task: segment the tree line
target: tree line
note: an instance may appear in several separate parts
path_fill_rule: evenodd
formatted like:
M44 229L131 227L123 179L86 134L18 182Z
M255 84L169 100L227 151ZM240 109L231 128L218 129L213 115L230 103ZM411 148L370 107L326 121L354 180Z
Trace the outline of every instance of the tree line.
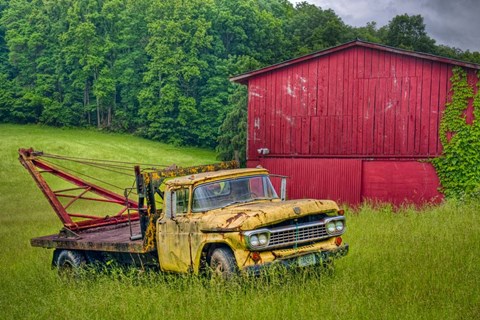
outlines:
M350 41L356 38L388 45L480 63L480 53L438 45L426 32L421 15L398 15L380 29L374 21L358 28L347 25L332 11L304 2L293 5L287 0L7 0L0 0L0 122L25 123L39 123L54 126L79 126L134 133L147 138L180 145L190 145L217 149L221 158L231 158L235 149L244 155L246 128L246 88L229 82L230 76Z

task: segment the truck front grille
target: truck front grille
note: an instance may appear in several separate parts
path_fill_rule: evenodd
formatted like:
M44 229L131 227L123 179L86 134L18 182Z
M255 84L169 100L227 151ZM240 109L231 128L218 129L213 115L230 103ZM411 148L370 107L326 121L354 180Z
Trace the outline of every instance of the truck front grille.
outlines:
M310 242L327 238L332 236L327 234L324 222L320 223L310 223L302 225L286 227L278 229L271 230L270 239L269 243L268 248L273 248L289 246L289 245L302 244L306 242Z
M317 241L328 238L332 236L327 233L325 228L325 224L322 220L322 222L316 222L290 226L280 228L270 229L270 240L267 249L271 249L276 248L293 246L301 244L309 243Z
M271 226L243 232L247 247L254 250L260 250L283 249L293 248L300 246L310 245L329 238L339 236L343 234L345 230L345 217L341 216L336 216L330 217L321 217L320 220L305 222L303 221L299 223L297 219L287 220L275 225ZM332 227L333 221L333 229L327 230L326 226ZM337 222L342 220L342 224Z

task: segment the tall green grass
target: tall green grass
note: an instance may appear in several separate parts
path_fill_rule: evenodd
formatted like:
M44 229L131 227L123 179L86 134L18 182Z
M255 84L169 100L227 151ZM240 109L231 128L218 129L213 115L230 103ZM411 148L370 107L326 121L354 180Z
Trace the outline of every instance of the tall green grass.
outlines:
M337 261L333 274L311 269L294 272L279 272L256 278L236 279L228 283L187 275L174 275L114 268L107 271L89 270L77 278L63 280L50 268L51 250L30 247L29 238L58 231L60 223L29 176L16 160L16 151L19 147L30 146L50 152L101 158L127 159L127 161L172 162L183 165L214 162L214 154L208 151L195 149L180 149L123 135L114 135L78 130L62 130L28 126L12 126L0 125L0 146L3 156L0 160L0 195L3 210L0 214L0 318L7 319L204 319L476 319L480 313L480 235L479 202L458 203L452 202L419 210L408 208L395 211L389 206L374 209L367 205L355 210L347 210L347 231L343 239L351 245L349 256ZM167 153L170 159L161 158Z

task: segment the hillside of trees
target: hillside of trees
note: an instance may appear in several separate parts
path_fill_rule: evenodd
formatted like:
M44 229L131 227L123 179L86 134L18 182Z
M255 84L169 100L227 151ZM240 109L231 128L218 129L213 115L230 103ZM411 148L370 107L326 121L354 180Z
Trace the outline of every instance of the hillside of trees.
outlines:
M243 150L245 142L246 114L246 88L229 82L230 76L353 40L357 38L368 41L480 63L480 53L439 45L426 33L422 16L397 15L386 26L378 27L374 21L361 28L349 27L331 10L326 10L306 2L293 5L286 0L52 0L0 0L0 122L23 123L38 123L54 126L96 127L105 130L131 132L147 138L175 144L217 148L221 157L231 158L234 150Z

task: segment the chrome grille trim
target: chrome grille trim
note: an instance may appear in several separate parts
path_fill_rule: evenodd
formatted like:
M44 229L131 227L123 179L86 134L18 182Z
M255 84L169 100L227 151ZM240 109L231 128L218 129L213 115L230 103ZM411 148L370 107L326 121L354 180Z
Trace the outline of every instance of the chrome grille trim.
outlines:
M255 250L266 250L278 248L282 248L321 240L329 238L343 234L345 230L345 218L342 216L338 216L334 217L330 217L324 220L283 227L268 229L270 228L264 228L257 230L253 230L245 234L250 234L264 232L270 232L270 237L268 245L264 247ZM326 224L331 221L337 221L342 220L344 224L344 230L330 234L326 230Z

